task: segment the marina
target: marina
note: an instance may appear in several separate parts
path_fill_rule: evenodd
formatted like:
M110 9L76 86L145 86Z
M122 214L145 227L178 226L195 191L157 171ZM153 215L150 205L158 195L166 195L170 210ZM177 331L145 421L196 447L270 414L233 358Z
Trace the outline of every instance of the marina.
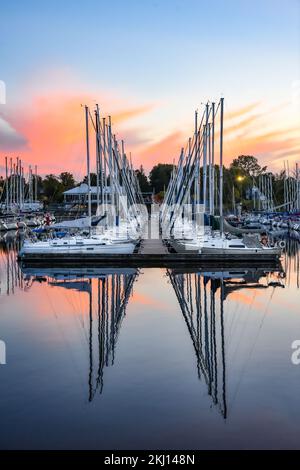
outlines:
M300 446L300 307L300 161L299 0L284 2L272 0L238 0L206 2L202 0L110 0L19 2L12 1L1 4L0 93L0 454L3 465L32 466L32 460L70 466L73 462L86 466L117 465L136 469L145 464L156 467L229 465L250 463L271 466L272 459L273 449L277 466L297 465Z
M267 236L263 239L259 236L265 229L246 223L241 227L235 227L225 218L224 199L223 154L224 97L217 103L207 103L204 107L203 113L198 124L198 110L195 114L195 128L193 138L189 138L186 150L182 149L177 166L173 167L172 174L158 213L149 213L143 199L136 173L126 155L124 141L119 144L113 134L110 115L107 124L105 116L101 122L98 104L93 112L85 105L87 192L87 217L53 223L48 219L47 229L25 230L25 234L19 254L19 260L26 263L37 263L74 264L83 262L89 264L105 263L120 265L154 266L182 263L198 265L204 262L237 263L262 263L270 260L278 261L283 247L279 244L271 244ZM96 139L95 153L96 171L96 215L92 213L90 130L91 125ZM298 207L299 174L296 165L296 177L292 186L294 198ZM154 237L150 230L155 218L161 238ZM219 175L216 179L216 154L219 159ZM107 181L110 181L110 205L108 201ZM55 230L66 230L58 236ZM290 183L284 186L290 189ZM293 224L292 229L299 225ZM269 203L265 208L270 209Z
M300 246L298 241L286 238L286 246L280 264L255 266L217 266L188 267L184 264L164 268L96 266L24 266L17 262L18 242L0 243L0 275L1 331L6 330L7 360L11 367L3 368L0 395L5 396L8 390L15 390L9 401L1 400L1 415L6 424L6 432L1 434L1 445L7 449L12 445L24 448L98 448L113 449L117 446L124 449L141 448L213 448L218 438L220 448L264 448L268 446L291 448L297 444L298 420L291 419L299 412L297 394L298 368L291 363L291 345L298 322L297 300L300 286ZM25 418L29 429L25 437L19 425ZM276 418L270 415L276 408ZM20 382L23 393L19 397Z

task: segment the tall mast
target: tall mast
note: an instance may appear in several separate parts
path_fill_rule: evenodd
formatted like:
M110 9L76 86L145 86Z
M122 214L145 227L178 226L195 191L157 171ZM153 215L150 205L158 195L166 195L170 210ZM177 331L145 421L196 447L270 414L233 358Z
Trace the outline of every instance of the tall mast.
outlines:
M214 186L215 178L214 155L214 139L215 119L215 103L213 102L211 107L212 111L211 135L211 163L212 167L211 186L211 192L212 196L211 205L211 214L214 215L215 209L215 202L214 204L215 198L215 184Z
M188 153L190 159L191 157L191 138L189 138L188 145ZM190 205L191 191L189 187L188 196L187 202L188 204L188 208Z
M10 182L9 186L10 202L10 209L11 211L12 203L12 158L10 158Z
M32 204L33 197L32 184L32 169L30 164L29 169L29 203Z
M88 194L88 216L91 220L91 188L90 167L90 160L89 139L89 110L88 106L85 106L85 112L86 132L86 147L87 167L87 174Z
M13 197L12 201L14 205L16 202L16 165L14 162L13 167Z
M19 208L20 201L19 200L19 157L17 157L16 170L16 202Z
M97 190L97 212L99 207L100 201L100 133L99 112L99 107L97 103L96 106L95 114L96 128L96 170Z
M37 184L37 179L38 181L37 174L37 165L35 165L35 202L36 202L38 197Z
M125 182L125 175L127 178L126 171L126 158L124 144L124 140L122 140L121 143L122 164L121 168L122 168L121 172L122 176L121 183L121 187L123 187ZM129 202L127 198L127 210L129 206ZM130 183L132 183L130 176L129 179ZM123 193L121 196L123 197ZM126 215L127 217L127 214Z
M25 196L25 184L24 171L24 167L21 168L21 169L22 185L21 183L22 199L22 204L24 204Z
M6 180L6 209L8 213L9 202L8 189L8 160L6 156L5 158L5 164Z
M104 165L103 163L104 175L103 173L104 181L104 199L105 213L107 210L108 197L107 190L107 155L106 136L106 127L105 118L102 119L103 125L103 157Z
M195 161L196 167L194 183L194 197L195 217L195 222L196 224L197 216L197 210L199 202L199 192L200 194L199 185L199 162L198 141L198 112L196 109L195 114L195 127L194 131L195 141L195 153L196 157Z
M212 187L211 180L212 182L212 165L211 158L212 160L211 145L211 125L209 122L208 127L208 151L209 171L209 214L212 215L212 202L213 198Z
M120 185L120 177L118 169L118 161L117 163L118 154L117 143L116 138L114 133L113 137L114 149L114 154L113 163L114 161L113 168L114 176L116 180L115 188L116 188L115 198L116 210L116 225L118 228L119 224L120 214L119 208L120 204L120 196L122 196L123 195L118 192L118 185ZM122 187L120 189L122 192Z
M19 161L19 201L20 209L21 211L22 203L22 162L20 158Z
M99 172L100 184L101 204L103 204L103 151L101 137L101 130L100 113L98 103L97 106L97 115L98 119L99 143Z
M208 119L208 104L206 104L206 120L203 133L203 199L204 209L206 213L206 209L207 189L207 139Z
M300 195L299 178L299 172L298 163L296 163L296 203L297 205L296 208L298 212L300 208Z
M111 121L111 115L107 118L109 119L108 130L108 147L109 153L108 157L109 161L110 184L111 198L111 205L115 207L115 184L113 172L114 170L114 165L112 155L112 142Z
M224 98L221 98L220 103L220 192L219 196L220 212L220 230L221 236L223 233L223 125L224 103Z

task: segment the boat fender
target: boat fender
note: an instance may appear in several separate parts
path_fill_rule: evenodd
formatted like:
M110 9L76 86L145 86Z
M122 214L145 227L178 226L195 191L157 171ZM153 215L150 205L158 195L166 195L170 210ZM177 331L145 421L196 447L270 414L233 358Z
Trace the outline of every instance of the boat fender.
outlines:
M277 244L277 246L281 248L281 249L285 248L286 244L284 240L280 240Z

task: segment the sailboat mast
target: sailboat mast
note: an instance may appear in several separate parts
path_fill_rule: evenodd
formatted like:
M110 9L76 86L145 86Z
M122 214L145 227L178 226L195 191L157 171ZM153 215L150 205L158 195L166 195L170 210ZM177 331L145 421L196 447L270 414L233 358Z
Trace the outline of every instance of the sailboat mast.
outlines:
M212 197L211 204L211 214L214 215L215 209L215 183L214 185L215 180L215 176L214 157L214 142L215 116L215 103L213 102L211 107L212 111L211 135L211 162L212 168L211 183L211 193Z
M9 198L8 197L8 160L6 156L5 158L5 165L6 181L6 209L8 213Z
M19 203L20 205L19 198L19 157L17 157L16 170L16 200L17 206L19 209Z
M100 196L101 194L100 201L101 199L101 204L103 204L103 153L102 155L103 152L101 136L101 128L100 113L98 103L97 106L97 112L98 122L99 142L99 167L100 187Z
M109 116L108 119L109 121L107 131L108 129L108 148L109 174L110 185L111 195L111 203L112 207L115 207L115 187L113 171L113 166L112 149L112 145L111 124L111 116Z
M10 158L10 172L9 191L10 205L9 209L11 210L12 204L12 158Z
M211 125L209 122L208 127L208 151L209 171L209 214L212 215L212 203L213 197L211 181L212 181L212 162L211 143Z
M223 128L224 106L224 98L221 98L220 103L220 172L219 170L220 176L220 192L219 196L220 214L220 233L222 236L223 232Z
M99 111L99 107L97 103L96 105L95 115L96 129L96 166L97 196L97 210L98 210L100 202L100 124Z
M203 133L203 199L204 209L206 213L207 192L207 139L208 119L208 111L209 107L207 103L206 105L206 119L204 128Z
M300 207L300 195L299 178L299 170L298 163L296 163L296 201L297 207L296 205L296 210L299 211Z
M103 167L104 175L103 173L104 181L104 199L105 213L107 209L108 198L107 190L107 155L106 136L106 127L105 118L102 119L103 140Z
M89 110L88 106L85 106L85 111L86 131L86 147L87 167L87 174L88 194L88 217L91 218L91 188L90 167L90 159L89 138Z
M21 184L22 200L22 208L25 200L25 183L24 172L24 168L22 165L21 172L21 179L22 177Z
M35 165L35 201L36 203L38 198L37 183L38 178L37 175L37 165Z
M199 168L198 147L198 112L196 109L195 114L195 126L194 130L195 142L195 156L196 154L195 163L196 169L195 173L194 186L194 208L195 222L196 224L199 200Z
M20 158L19 163L19 197L20 211L22 207L22 162Z

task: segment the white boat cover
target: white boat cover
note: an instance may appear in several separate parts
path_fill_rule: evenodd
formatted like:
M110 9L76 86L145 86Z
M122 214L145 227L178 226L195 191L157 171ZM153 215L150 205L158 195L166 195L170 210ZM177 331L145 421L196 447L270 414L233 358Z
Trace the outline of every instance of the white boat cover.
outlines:
M57 228L61 229L66 228L81 228L79 229L89 228L91 225L91 218L89 217L82 217L84 218L79 218L72 220L68 220L57 223L51 225L51 228Z

